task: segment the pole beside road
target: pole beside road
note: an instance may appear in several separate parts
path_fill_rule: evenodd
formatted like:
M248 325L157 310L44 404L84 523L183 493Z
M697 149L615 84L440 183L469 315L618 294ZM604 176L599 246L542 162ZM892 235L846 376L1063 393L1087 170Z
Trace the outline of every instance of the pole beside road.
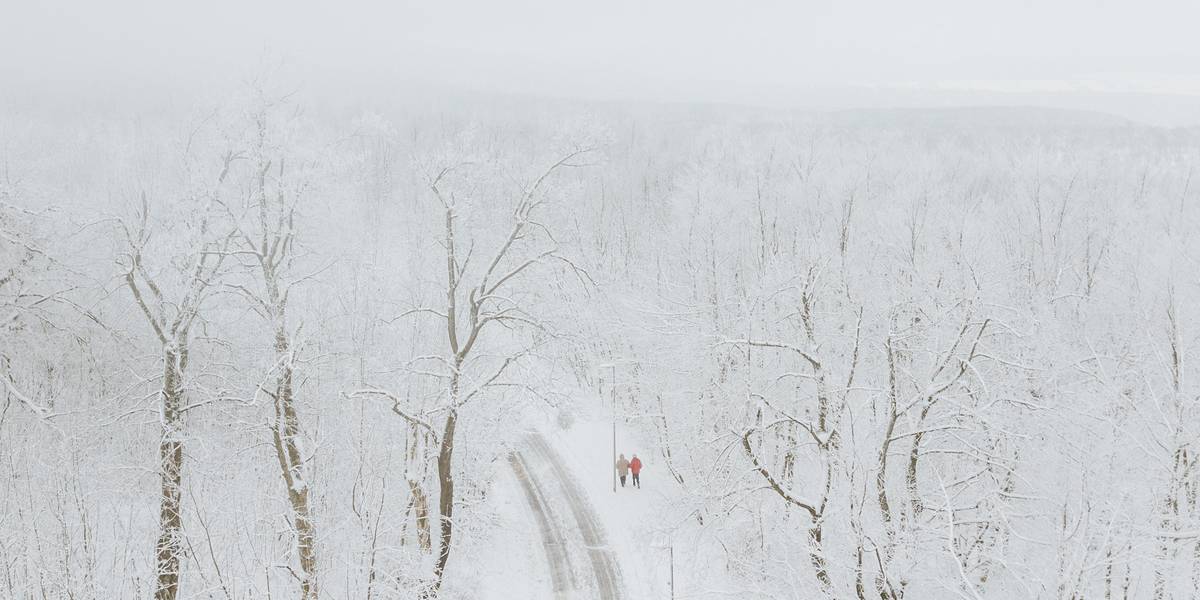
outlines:
M615 365L610 365L611 373L611 383L612 427L612 454L610 467L613 471L613 493L616 493L617 484L616 461L617 463L616 440L616 397L615 390L616 386L615 371Z

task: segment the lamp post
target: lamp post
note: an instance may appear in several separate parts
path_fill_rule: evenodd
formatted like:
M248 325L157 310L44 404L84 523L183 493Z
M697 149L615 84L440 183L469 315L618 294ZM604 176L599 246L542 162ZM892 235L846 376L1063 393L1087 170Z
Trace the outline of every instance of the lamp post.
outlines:
M615 390L616 386L615 371L615 364L610 364L611 378L611 396L612 418L612 457L610 467L612 470L613 493L616 494L617 479L616 466L616 404L616 397Z
M609 465L609 468L612 472L612 487L614 495L617 489L617 481L616 464L617 460L616 439L616 374L615 363L604 363L606 364L597 365L596 369L602 372L602 369L607 368L610 370L610 407L612 412L611 417L612 422L611 427L611 445L612 453ZM602 399L603 376L600 376L601 389L600 390Z
M660 545L651 546L657 549L667 549L669 554L669 591L671 600L675 599L674 561L673 542L673 533L672 537L668 539L668 543L666 546Z

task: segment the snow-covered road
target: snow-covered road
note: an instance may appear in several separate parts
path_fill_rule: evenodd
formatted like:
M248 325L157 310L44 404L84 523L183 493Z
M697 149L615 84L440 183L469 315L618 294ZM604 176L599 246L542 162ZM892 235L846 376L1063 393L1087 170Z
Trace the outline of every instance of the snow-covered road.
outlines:
M528 437L522 449L514 452L510 459L510 464L521 486L537 527L550 570L555 597L559 600L578 598L598 598L604 600L619 600L624 597L620 569L597 515L558 454L540 434L534 433Z

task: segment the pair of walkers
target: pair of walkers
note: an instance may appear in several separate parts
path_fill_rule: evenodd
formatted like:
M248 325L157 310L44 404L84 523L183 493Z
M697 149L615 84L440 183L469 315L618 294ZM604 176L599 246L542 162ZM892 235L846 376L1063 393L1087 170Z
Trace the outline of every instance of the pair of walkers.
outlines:
M640 473L642 469L642 462L634 452L631 460L627 460L624 454L620 454L619 458L616 463L616 467L621 486L625 487L628 474L632 474L632 483L633 487L640 488Z

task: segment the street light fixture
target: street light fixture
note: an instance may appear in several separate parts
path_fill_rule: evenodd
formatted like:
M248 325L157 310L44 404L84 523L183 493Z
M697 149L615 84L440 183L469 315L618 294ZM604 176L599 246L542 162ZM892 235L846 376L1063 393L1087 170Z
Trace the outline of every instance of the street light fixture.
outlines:
M611 379L610 378L612 421L612 450L611 461L609 464L609 469L612 473L612 488L614 495L617 490L617 481L616 464L617 460L616 443L616 395L615 391L616 385L615 371L616 363L607 363L596 366L600 369L606 368L610 369ZM601 383L603 379L601 376Z
M669 556L669 581L670 599L675 600L675 588L674 565L674 551L673 536L667 540L669 541L666 546L658 545L652 547L658 549L664 549L668 550Z

